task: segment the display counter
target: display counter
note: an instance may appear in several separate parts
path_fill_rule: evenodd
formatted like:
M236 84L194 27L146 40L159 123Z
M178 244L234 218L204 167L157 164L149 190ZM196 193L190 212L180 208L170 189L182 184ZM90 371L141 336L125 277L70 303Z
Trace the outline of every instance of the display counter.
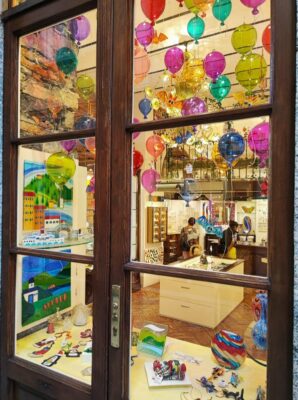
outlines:
M159 311L161 315L211 328L214 328L224 319L243 301L244 293L244 288L207 282L204 282L178 278L168 277L160 277L160 306ZM230 260L214 257L212 259L212 263L206 265L200 263L200 256L195 258L178 263L169 264L174 267L215 271L222 271L237 274L244 274L244 264L243 260Z
M267 257L268 257L267 247L259 244L253 243L238 242L236 246L237 252L237 257L245 260L244 269L244 273L248 275L252 275L267 276L268 274L268 261Z
M173 360L183 356L201 360L200 364L184 361L187 368L187 374L192 384L197 390L193 393L195 396L186 395L186 399L199 398L202 400L208 400L211 398L217 398L214 393L207 393L206 389L202 388L196 379L199 379L204 376L210 378L213 367L218 367L211 353L211 348L168 337L167 339L165 352L163 356L163 360ZM130 393L130 400L182 400L182 392L191 392L191 386L177 387L158 387L148 388L147 378L144 366L146 362L153 362L155 358L139 352L138 357L134 358L134 364L131 368ZM258 386L266 387L266 368L247 358L244 364L235 372L243 379L236 389L229 385L229 390L240 391L244 387L244 399L256 399ZM229 382L231 375L231 371L226 371L222 377L225 381ZM131 355L136 355L136 349L133 347Z
M70 346L77 349L80 354L80 357L66 357L64 353L57 361L57 363L50 367L44 367L86 383L91 384L91 376L84 376L82 371L91 366L91 359L92 353L86 355L86 348L89 346L92 339L89 337L82 338L82 333L87 333L92 330L92 318L89 316L88 324L83 326L74 326L73 324L67 332L61 323L61 327L55 327L55 332L51 334L46 333L47 329L44 328L20 339L16 343L16 355L26 360L39 365L43 362L59 353L65 347ZM45 348L45 346L39 347L35 345L45 339L49 340L54 339L54 345L48 344L49 349L45 354L36 355L37 352Z

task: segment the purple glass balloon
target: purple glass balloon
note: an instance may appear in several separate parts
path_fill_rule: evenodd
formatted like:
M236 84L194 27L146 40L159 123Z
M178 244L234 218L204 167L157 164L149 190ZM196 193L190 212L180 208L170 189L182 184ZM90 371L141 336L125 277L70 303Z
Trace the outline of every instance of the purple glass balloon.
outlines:
M183 51L179 48L178 47L175 47L168 49L165 55L164 61L166 66L169 71L173 74L177 73L182 67L184 63L184 55Z
M257 15L259 12L258 7L266 1L267 0L241 0L242 4L250 8L253 8L252 13L253 15Z
M132 136L133 141L134 140L137 139L140 134L140 132L134 132ZM141 121L137 118L133 118L133 123L136 124L140 122Z
M75 139L71 139L69 140L65 140L60 142L61 145L64 150L69 153L70 152L76 147L77 141Z
M82 15L80 16L75 18L70 21L70 23L69 27L73 37L79 42L85 39L89 36L90 32L90 23L88 19L84 16Z
M142 175L141 181L143 186L147 192L151 194L152 193L155 191L156 191L156 182L159 178L160 180L160 175L157 171L152 168L151 169L145 170Z
M200 98L198 97L193 97L189 99L188 99L183 102L182 111L181 111L183 116L198 114L203 113L208 111L206 103Z
M207 75L215 82L218 77L222 74L226 66L226 63L225 58L223 54L217 51L212 51L214 52L209 53L204 60L204 69Z
M259 165L261 168L264 167L269 156L270 138L270 126L268 122L264 122L255 126L250 132L248 136L248 144L251 151L255 153L260 159L260 163Z
M146 22L142 22L136 27L135 31L138 42L146 49L147 46L150 45L153 39L154 35L154 29L152 25L150 23Z

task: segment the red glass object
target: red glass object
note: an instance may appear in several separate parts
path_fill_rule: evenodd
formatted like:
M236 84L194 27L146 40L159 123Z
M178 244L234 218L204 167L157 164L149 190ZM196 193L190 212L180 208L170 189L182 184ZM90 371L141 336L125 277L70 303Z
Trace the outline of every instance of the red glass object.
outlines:
M138 151L134 149L133 152L133 172L135 177L137 173L141 168L144 162L144 159L142 154Z
M265 49L269 54L271 51L271 25L269 24L265 29L262 36L262 42Z
M155 25L155 21L161 16L164 11L165 7L165 0L141 0L141 4L142 10L145 16L150 20L151 20L152 25Z

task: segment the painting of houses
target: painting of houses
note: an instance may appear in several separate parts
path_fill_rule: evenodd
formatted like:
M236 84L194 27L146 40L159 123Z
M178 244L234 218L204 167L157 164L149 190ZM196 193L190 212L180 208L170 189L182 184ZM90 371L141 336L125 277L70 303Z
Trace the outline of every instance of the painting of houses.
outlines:
M23 201L23 230L25 233L43 230L55 231L59 226L62 221L71 228L73 220L72 214L73 214L72 204L73 194L72 181L70 180L63 188L60 194L60 190L50 178L46 172L45 164L40 162L24 161L24 178ZM59 209L59 201L61 195L63 199L64 207Z
M71 263L64 261L54 260L29 256L22 259L22 327L38 321L55 313L58 307L61 311L71 306Z

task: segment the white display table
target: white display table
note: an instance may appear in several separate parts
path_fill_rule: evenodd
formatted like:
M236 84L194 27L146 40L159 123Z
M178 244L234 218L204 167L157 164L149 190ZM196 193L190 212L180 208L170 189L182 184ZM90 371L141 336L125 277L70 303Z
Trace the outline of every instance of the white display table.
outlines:
M214 393L207 393L206 389L202 388L197 380L204 376L210 378L213 367L218 367L213 357L210 348L168 337L166 344L166 350L162 358L164 360L173 360L179 355L184 354L201 360L200 365L186 361L187 373L192 384L196 389L192 396L186 395L186 400L195 399L208 400L217 398ZM145 362L153 362L155 358L149 355L140 353L134 360L134 364L130 370L130 400L180 400L184 398L180 396L182 392L190 392L191 387L187 386L183 387L160 387L149 388L145 368ZM243 379L236 389L229 385L229 390L240 392L244 387L244 399L251 400L255 400L258 386L266 387L266 377L267 369L257 364L253 361L247 358L244 364L235 372ZM229 382L231 375L231 371L226 371L222 378ZM136 354L136 348L132 348L132 355ZM216 388L218 383L214 381Z
M186 279L167 277L160 277L160 315L192 323L211 328L215 328L224 319L243 301L244 293L244 288L207 282L203 282ZM244 262L241 260L229 260L218 258L213 258L213 263L206 266L199 263L199 257L197 257L183 262L170 264L173 267L211 270L211 268L216 268L223 263L227 265L226 269L228 273L239 274L244 274Z

